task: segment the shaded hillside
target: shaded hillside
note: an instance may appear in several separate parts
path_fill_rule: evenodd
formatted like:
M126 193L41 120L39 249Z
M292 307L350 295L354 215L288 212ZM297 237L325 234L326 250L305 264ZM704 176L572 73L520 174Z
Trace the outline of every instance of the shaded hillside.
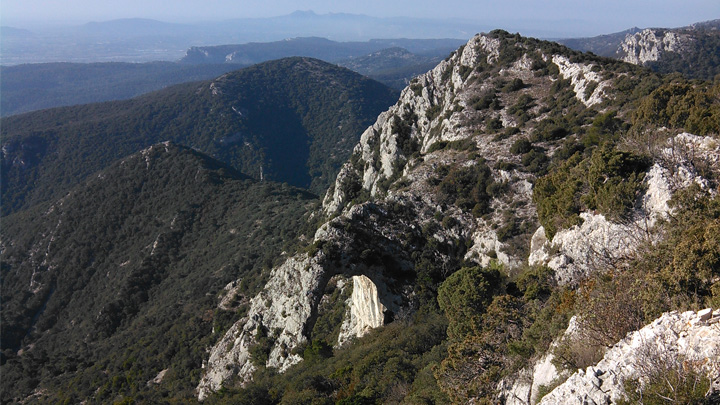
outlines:
M325 190L357 141L359 135L378 113L396 100L396 93L383 85L348 70L317 60L305 58L291 58L258 65L224 75L212 81L179 85L130 100L60 108L2 118L2 182L3 214L59 195L89 174L106 166L109 162L157 142L170 140L204 152L255 178L271 179L309 188L318 194Z
M137 399L152 402L174 398L188 398L197 383L205 349L232 321L244 312L244 299L229 304L235 311L221 313L215 310L217 296L231 280L244 279L238 285L245 294L253 294L262 284L262 276L282 255L280 251L297 237L307 221L306 213L317 201L311 194L282 184L256 182L215 160L184 147L165 142L118 161L68 192L63 198L4 218L2 230L2 402L25 398L34 390L37 402L79 402L87 398L89 386L95 402L115 402L121 394L135 393ZM157 383L150 382L161 373Z
M337 61L337 64L379 81L389 86L400 90L407 86L409 82L413 77L426 72L434 67L439 62L447 56L446 54L438 55L424 55L414 54L402 48L395 47L385 49L363 56Z
M0 67L0 115L7 116L20 113L49 108L106 101L127 99L175 84L210 79L241 67L224 65L187 66L169 62L152 62L142 64L120 63L94 63L90 64L62 63L32 64Z

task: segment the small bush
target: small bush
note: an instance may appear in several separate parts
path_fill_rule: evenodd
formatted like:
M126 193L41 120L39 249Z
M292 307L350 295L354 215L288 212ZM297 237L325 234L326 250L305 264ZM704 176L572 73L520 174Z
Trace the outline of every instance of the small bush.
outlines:
M522 89L525 88L525 83L519 78L515 78L504 86L502 90L507 93L517 91Z
M492 196L488 193L488 189L495 191L499 190L493 186L494 182L491 171L484 160L480 160L475 165L468 167L455 167L438 171L443 176L438 185L440 196L448 203L453 203L463 209L471 211L477 217L481 216L489 211Z
M440 113L442 109L443 108L439 105L433 105L433 106L429 108L426 112L426 116L429 121L431 121L435 119Z
M509 151L514 154L524 154L532 150L532 143L526 138L521 138L514 142Z
M487 122L486 127L486 132L490 133L500 131L503 127L503 123L501 122L503 121L498 118L492 118Z
M556 231L579 223L578 213L587 210L597 210L612 220L618 221L626 218L633 208L641 187L648 161L642 157L614 149L610 144L594 151L590 158L584 159L577 153L561 165L555 167L551 173L537 180L532 197L538 206L538 214L541 224L545 227L548 237L552 237Z

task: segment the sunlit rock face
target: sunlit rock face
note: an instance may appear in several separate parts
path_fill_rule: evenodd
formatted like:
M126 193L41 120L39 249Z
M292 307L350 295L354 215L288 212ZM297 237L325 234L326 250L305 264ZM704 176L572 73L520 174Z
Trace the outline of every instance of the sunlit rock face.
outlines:
M680 52L686 47L691 39L675 32L662 30L650 29L646 29L642 31L634 34L628 34L620 46L619 53L624 61L635 64L641 65L648 62L658 61L663 53L668 52Z
M710 378L714 384L720 383L720 329L717 325L720 321L720 310L708 309L698 312L690 311L682 313L674 312L665 313L649 325L630 334L607 351L604 357L598 364L576 372L561 385L542 398L539 404L560 404L575 403L598 404L615 403L626 398L625 381L638 379L641 385L643 379L655 373L666 371L675 367L679 364L684 371L695 371Z
M349 309L345 319L342 325L337 344L341 346L353 337L361 337L372 329L384 325L386 307L381 302L376 285L365 275L352 276L353 284L353 290L352 295L347 304Z

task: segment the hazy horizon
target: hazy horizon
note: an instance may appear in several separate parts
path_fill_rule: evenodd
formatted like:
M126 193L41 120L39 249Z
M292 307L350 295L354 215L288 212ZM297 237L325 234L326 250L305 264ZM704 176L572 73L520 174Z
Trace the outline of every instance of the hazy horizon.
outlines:
M469 2L457 0L446 0L439 5L435 2L402 0L393 2L370 0L361 4L356 2L318 0L310 1L245 1L241 3L228 0L211 0L201 3L188 0L128 0L124 2L107 4L82 0L68 0L61 3L51 0L3 0L0 25L20 28L43 27L55 25L75 25L129 18L145 18L171 23L203 23L245 18L263 18L287 15L299 10L312 11L318 14L356 14L379 18L404 17L440 20L457 19L476 22L480 25L505 29L527 35L545 32L573 36L592 36L621 31L633 27L679 27L698 22L720 18L720 3L716 0L660 1L638 0L610 0L602 2L553 0L540 2L531 0L512 0L501 3L486 1Z

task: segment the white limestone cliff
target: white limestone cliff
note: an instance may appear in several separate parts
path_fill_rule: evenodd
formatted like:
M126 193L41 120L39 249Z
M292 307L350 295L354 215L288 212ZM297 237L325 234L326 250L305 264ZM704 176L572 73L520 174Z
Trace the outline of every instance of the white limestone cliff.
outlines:
M341 346L354 337L361 337L371 330L384 324L386 307L382 304L377 287L366 275L352 276L353 284L352 296L348 300L347 304L348 310L339 334L337 345Z
M609 81L603 80L601 75L593 70L594 65L582 63L573 63L565 56L557 55L553 55L552 60L558 67L562 76L567 79L570 79L577 99L589 107L602 102L607 96L604 91L609 85Z
M263 291L251 300L248 316L245 321L234 324L211 350L203 375L197 389L199 399L203 400L212 392L221 388L224 381L236 374L241 380L249 381L256 367L250 359L250 347L254 344L258 327L265 329L275 342L266 365L282 371L302 360L299 355L289 353L290 349L297 346L307 340L302 332L306 322L311 315L318 298L324 271L318 263L318 257L309 257L305 254L287 260L284 264L273 271L269 280Z
M688 45L690 38L672 31L653 29L646 29L642 31L634 34L628 34L625 39L620 45L618 52L624 61L635 64L641 65L650 62L658 61L664 52L679 52Z
M550 350L526 368L508 378L503 379L498 385L498 399L506 405L525 405L534 404L538 402L541 389L552 385L556 381L568 378L570 374L564 370L558 370L553 363L555 357L552 350L564 339L572 338L578 331L578 327L575 316L570 319L567 329L561 337L554 340L550 346Z

